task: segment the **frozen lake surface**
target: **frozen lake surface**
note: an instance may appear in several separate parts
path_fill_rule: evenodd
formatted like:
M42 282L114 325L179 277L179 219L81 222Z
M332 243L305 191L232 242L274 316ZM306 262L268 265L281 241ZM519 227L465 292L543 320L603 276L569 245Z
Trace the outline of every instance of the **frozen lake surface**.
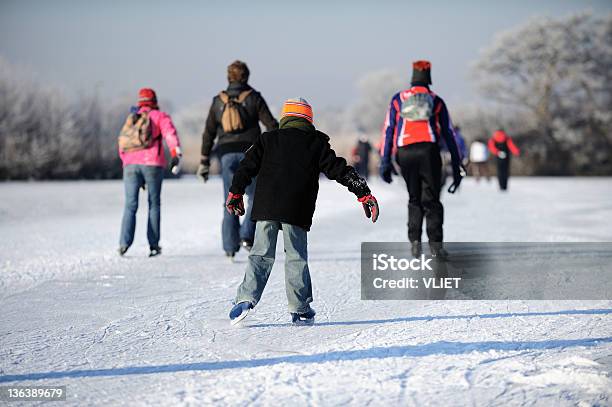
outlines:
M278 245L277 263L260 304L240 327L230 327L227 316L236 289L243 275L247 255L241 251L232 265L221 251L220 234L223 196L219 178L204 185L194 179L165 181L162 196L162 257L147 259L146 201L142 195L135 244L124 259L116 255L123 200L122 182L0 183L0 310L0 385L67 385L67 405L264 405L340 405L346 403L384 405L600 405L611 405L612 327L612 301L360 301L359 268L361 241L405 241L407 192L397 178L391 186L372 180L371 186L382 207L379 222L372 226L354 197L337 184L322 180L314 226L308 238L317 324L311 327L293 327L287 312L283 275L282 238ZM494 182L477 184L469 178L456 196L445 195L445 240L469 242L569 242L612 241L612 178L512 178L509 193L499 193Z

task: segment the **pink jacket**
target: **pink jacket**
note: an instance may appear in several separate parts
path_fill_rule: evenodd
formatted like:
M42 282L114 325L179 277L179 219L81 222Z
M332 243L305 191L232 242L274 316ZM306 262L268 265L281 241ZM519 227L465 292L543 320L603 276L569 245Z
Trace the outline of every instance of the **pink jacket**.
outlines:
M146 110L150 111L149 115L152 123L153 138L156 140L150 148L131 152L123 152L119 149L119 154L124 167L131 164L138 164L164 167L166 163L163 147L161 143L161 138L164 139L172 155L176 155L175 149L181 145L175 128L170 116L166 113L159 110L153 110L148 107L140 107L139 113Z

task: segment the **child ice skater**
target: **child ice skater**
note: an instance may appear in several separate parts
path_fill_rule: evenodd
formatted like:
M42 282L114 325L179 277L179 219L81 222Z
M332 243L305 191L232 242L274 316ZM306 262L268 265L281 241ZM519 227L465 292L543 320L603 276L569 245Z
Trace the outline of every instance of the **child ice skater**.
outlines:
M283 107L279 129L261 134L247 151L234 176L226 202L227 211L239 215L244 215L243 193L253 178L258 176L252 211L252 220L256 222L254 241L244 278L238 289L235 304L229 314L232 325L241 321L260 300L274 263L278 231L282 229L285 252L285 280L289 311L294 324L314 324L315 311L309 306L312 300L312 288L307 259L307 233L310 228L317 198L319 174L323 172L330 180L335 180L357 196L358 200L363 206L366 216L376 223L379 213L378 205L365 180L342 158L336 156L329 143L329 137L314 128L312 108L304 98L288 99Z

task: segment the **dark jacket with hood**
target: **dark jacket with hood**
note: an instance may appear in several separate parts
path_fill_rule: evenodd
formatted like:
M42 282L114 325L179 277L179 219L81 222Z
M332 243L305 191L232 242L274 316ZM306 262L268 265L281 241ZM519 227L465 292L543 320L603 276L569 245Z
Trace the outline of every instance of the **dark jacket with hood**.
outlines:
M256 221L260 220L277 221L302 227L309 231L312 222L319 186L319 176L322 171L328 178L345 186L358 197L370 194L366 181L357 174L353 167L349 166L344 158L337 157L329 142L329 137L304 119L291 117L281 119L281 128L259 135L247 152L239 167L235 173L230 191L236 194L243 194L253 177L257 176L257 181L252 212L252 220Z
M217 139L216 153L220 156L229 152L244 152L249 148L257 136L261 134L259 120L265 125L267 130L272 130L278 128L278 122L272 115L266 103L261 94L245 83L235 82L231 82L226 91L230 98L237 98L241 92L252 89L252 91L244 101L243 106L246 117L243 117L245 127L245 131L232 133L225 133L221 124L221 118L224 108L224 104L218 95L214 97L208 115L203 135L201 154L207 158L210 154L216 139Z

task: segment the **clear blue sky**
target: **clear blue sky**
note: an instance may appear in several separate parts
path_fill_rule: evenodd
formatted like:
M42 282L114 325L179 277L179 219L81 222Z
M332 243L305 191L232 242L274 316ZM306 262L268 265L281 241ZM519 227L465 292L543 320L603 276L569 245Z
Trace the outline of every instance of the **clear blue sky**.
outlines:
M590 9L596 13L612 12L612 2L603 0L483 1L327 1L301 2L273 1L56 1L2 0L0 4L0 56L31 73L42 82L64 88L72 95L97 90L106 97L136 93L140 86L154 86L161 98L170 101L176 109L201 101L207 101L226 85L226 66L234 59L246 60L251 70L251 84L262 92L270 104L279 105L285 98L298 95L305 96L316 106L334 106L352 102L356 95L355 81L368 72L386 68L404 71L409 77L411 60L428 59L432 60L434 89L452 105L464 99L474 100L476 96L468 79L470 64L497 31L510 28L536 16L564 16L576 11Z

